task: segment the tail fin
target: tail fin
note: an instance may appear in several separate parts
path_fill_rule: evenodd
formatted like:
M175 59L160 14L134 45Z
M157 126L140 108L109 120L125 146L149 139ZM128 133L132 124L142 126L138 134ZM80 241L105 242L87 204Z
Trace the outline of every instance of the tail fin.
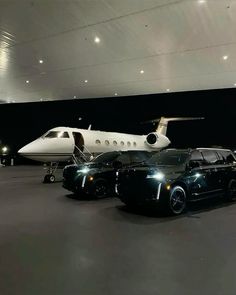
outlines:
M201 120L205 118L203 117L178 117L168 118L162 117L159 119L155 119L148 122L156 123L154 122L159 122L158 126L157 127L156 132L163 135L166 135L167 130L168 122L175 121L182 121L197 120Z

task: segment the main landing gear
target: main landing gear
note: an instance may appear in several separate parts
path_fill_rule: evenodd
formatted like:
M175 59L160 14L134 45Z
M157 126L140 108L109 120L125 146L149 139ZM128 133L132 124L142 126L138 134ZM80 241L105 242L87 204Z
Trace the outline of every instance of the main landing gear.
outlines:
M54 174L56 171L58 167L59 163L50 163L50 165L47 171L47 173L44 178L43 182L46 183L54 183L56 179Z

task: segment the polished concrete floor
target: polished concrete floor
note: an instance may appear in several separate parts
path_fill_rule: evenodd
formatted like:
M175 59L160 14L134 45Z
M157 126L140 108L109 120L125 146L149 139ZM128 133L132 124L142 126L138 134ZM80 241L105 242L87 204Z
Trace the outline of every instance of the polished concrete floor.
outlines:
M77 294L86 295L154 295L177 294L195 295L203 294L236 295L236 205L215 201L210 204L203 203L191 208L187 214L177 218L165 217L145 212L130 212L116 199L106 199L95 201L75 200L61 186L60 182L53 184L42 184L41 179L44 172L41 167L2 167L0 171L0 295L29 295L58 295L62 294L71 295Z

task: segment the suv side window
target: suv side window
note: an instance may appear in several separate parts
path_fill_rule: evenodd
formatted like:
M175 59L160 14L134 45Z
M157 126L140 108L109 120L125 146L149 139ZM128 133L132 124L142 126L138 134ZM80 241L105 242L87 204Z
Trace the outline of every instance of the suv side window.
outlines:
M220 153L222 156L224 160L224 163L227 164L234 164L232 163L236 161L236 160L234 156L231 151L222 151L224 150L217 152Z
M202 155L200 151L196 150L194 151L193 151L191 155L190 160L193 161L203 162L203 160L204 160Z
M224 158L220 151L217 151L217 156L218 154L219 160L218 159L217 164L225 164L226 163Z
M205 162L201 153L199 150L196 150L192 152L190 158L189 162L194 164L194 168L196 163L197 167L198 165L201 166L205 163L203 162Z
M203 157L206 163L206 165L216 164L218 161L219 160L217 155L215 151L211 150L202 150Z

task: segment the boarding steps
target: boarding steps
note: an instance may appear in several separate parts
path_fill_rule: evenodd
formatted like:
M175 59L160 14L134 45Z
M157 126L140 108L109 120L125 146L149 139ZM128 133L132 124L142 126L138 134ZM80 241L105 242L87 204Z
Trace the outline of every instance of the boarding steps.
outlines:
M75 145L75 150L78 151L78 154L75 154L75 152L72 156L72 159L75 164L83 163L86 162L90 161L93 156L91 152L84 146L82 146L84 151L82 151L79 147Z

